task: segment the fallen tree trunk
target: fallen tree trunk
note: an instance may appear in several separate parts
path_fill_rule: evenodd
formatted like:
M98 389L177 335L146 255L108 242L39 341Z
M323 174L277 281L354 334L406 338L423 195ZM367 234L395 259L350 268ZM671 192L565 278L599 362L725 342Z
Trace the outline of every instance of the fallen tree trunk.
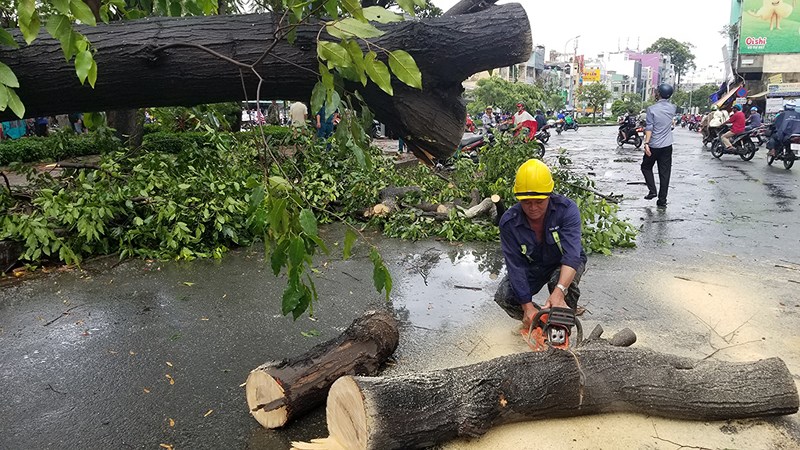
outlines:
M191 45L199 45L246 64L255 63L272 42L277 20L270 14L172 18L150 18L89 27L77 27L92 43L98 68L98 78L94 89L78 81L73 63L65 61L59 43L42 30L34 44L16 49L0 47L0 59L13 69L20 83L18 93L26 107L27 117L70 113L158 106L191 105L256 98L257 77L248 71ZM531 50L530 24L521 4L509 4L470 14L376 25L387 33L371 41L386 50L404 49L414 57L422 73L423 90L414 89L394 79L394 96L387 95L371 82L366 87L350 85L358 89L378 119L400 134L415 153L425 151L438 158L446 158L456 150L462 136L466 110L461 96L463 80L474 73L528 60ZM261 100L284 99L307 101L318 78L316 43L319 26L301 26L294 46L280 40L269 55L255 68L263 78L260 95ZM10 108L0 114L0 121L12 118ZM475 36L503 36L503 39L480 39ZM379 59L386 61L386 56L380 51ZM23 42L18 32L14 39Z
M277 428L323 402L330 386L340 377L347 375L374 375L396 348L400 339L396 320L386 311L372 311L355 320L339 337L316 346L306 353L294 359L266 363L251 371L245 385L247 403L253 417L264 427Z
M745 363L698 360L659 353L649 350L613 346L592 332L594 338L574 352L556 350L520 353L464 367L391 377L344 377L335 383L329 392L327 418L330 437L310 443L293 443L296 449L376 449L421 448L459 437L479 437L494 426L520 421L608 412L634 412L657 416L703 421L792 414L798 412L798 396L794 380L782 360L775 358ZM633 341L629 335L618 340L628 346Z

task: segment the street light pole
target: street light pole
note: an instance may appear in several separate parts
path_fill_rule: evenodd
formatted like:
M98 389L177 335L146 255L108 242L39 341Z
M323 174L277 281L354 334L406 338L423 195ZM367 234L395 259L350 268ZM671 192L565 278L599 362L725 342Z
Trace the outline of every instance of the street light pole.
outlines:
M569 92L567 104L568 108L572 103L574 110L573 81L573 77L576 75L574 70L572 70L572 62L570 65L571 68L569 82ZM565 42L564 50L564 54L566 54L566 48L570 41L574 41L574 52L573 63L576 62L578 41L577 40L582 36L578 35L572 38L571 38Z

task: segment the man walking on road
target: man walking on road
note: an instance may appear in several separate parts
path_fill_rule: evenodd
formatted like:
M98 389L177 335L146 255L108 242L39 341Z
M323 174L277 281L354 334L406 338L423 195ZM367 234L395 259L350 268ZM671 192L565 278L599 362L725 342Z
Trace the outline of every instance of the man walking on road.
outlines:
M644 155L641 167L649 192L644 198L648 200L658 197L657 206L666 208L671 169L673 148L672 121L676 111L676 106L669 101L674 91L672 85L661 83L657 89L658 102L647 108L644 147ZM652 167L658 163L659 181L659 188L657 192Z

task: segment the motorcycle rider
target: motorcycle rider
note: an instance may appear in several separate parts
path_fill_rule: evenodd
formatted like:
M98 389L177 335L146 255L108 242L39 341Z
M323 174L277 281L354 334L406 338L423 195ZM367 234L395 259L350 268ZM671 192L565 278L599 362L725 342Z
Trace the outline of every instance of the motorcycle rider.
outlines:
M514 131L514 136L517 136L520 132L522 128L527 128L529 131L527 139L529 140L533 139L539 126L533 116L525 110L525 106L520 101L517 105L517 113L515 113L513 117Z
M716 105L712 105L709 122L708 126L710 135L712 139L717 137L720 127L728 120L728 116L726 110L720 110Z
M628 113L622 121L619 130L624 136L623 142L627 141L629 137L636 133L637 123L637 116L633 115L632 113Z
M481 117L481 121L484 129L484 132L488 134L497 124L495 117L493 114L493 110L491 106L487 106L484 113Z
M730 140L732 137L745 131L745 122L746 120L741 105L737 104L733 106L734 114L724 123L732 123L731 130L725 133L721 136L721 140L727 151L734 151L734 148Z
M800 112L796 111L796 104L793 100L784 104L784 111L777 116L773 125L775 129L767 145L769 150L769 155L775 157L776 151L782 148L788 138L794 134L800 134Z
M758 113L758 108L754 106L750 110L750 115L747 120L745 124L750 126L745 128L754 129L760 127L762 124L762 118L759 112Z
M646 123L646 111L645 109L641 109L639 114L637 117L637 124L644 126Z
M540 110L536 110L536 114L535 114L534 118L536 121L539 129L541 130L547 123L547 121L542 111Z

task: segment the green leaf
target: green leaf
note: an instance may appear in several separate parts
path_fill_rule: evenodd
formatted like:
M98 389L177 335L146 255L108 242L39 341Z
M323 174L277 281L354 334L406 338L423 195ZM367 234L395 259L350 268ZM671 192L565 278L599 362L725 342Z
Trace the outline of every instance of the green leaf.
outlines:
M0 111L5 111L8 105L9 96L8 92L8 88L5 86L0 85Z
M337 66L350 67L351 63L347 50L339 44L331 41L319 41L317 45L317 52L319 57Z
M68 39L72 31L72 25L68 16L57 14L48 18L46 25L46 29L52 37L60 41Z
M399 7L412 16L416 16L416 14L414 10L414 0L397 0L397 3Z
M334 114L339 107L341 103L341 99L339 94L335 91L328 91L329 97L326 101L325 106L325 115L326 119Z
M344 10L351 14L355 18L366 22L366 18L364 17L363 10L361 5L360 0L341 0L341 4Z
M70 14L70 7L69 0L52 0L52 4L58 12L64 15L66 15Z
M88 80L92 88L94 89L97 78L97 66L96 61L92 59L91 65L89 69L88 76Z
M326 89L323 85L319 80L315 85L312 91L311 102L311 110L313 114L314 114L322 108L325 102L326 96Z
M389 66L396 77L408 85L422 90L422 82L421 73L416 63L411 55L402 50L394 50L389 53Z
M62 50L64 54L66 60L69 61L77 52L77 48L75 44L80 38L79 34L73 31L72 31L62 39L60 39Z
M282 302L282 313L286 315L294 310L299 305L301 297L303 296L303 292L299 288L298 284L289 284L283 293Z
M14 48L18 48L19 46L15 39L9 32L2 28L0 28L0 44Z
M180 0L176 0L171 2L169 7L170 13L171 16L176 17L180 17L182 14L182 6Z
M357 235L351 228L347 228L345 235L343 249L343 259L349 259L351 255L351 251L354 244L357 239Z
M352 61L358 78L364 86L366 86L367 80L365 69L364 55L361 48L355 40L347 40L344 44Z
M289 262L292 267L296 267L300 265L303 261L305 257L306 253L305 247L305 243L303 239L299 237L295 237L291 239L289 246Z
M281 270L286 263L287 259L287 255L288 241L284 240L273 249L270 259L271 267L275 276L279 275Z
M338 19L338 1L336 0L328 0L324 3L324 7L327 13L330 17L334 19Z
M425 8L427 5L427 4L426 0L414 0L414 2L417 6L421 8Z
M0 61L0 83L1 83L11 88L15 88L19 87L19 83L17 78L12 69L5 64Z
M321 80L326 90L334 90L334 77L333 75L324 64L320 63L319 65L319 69L321 77Z
M393 95L393 90L391 84L391 79L388 68L383 62L376 60L377 54L371 51L365 56L365 70L370 79L384 91L390 95Z
M381 23L390 23L394 22L403 21L404 19L403 15L390 11L379 6L371 6L363 9L362 11L366 19L370 21L375 21Z
M309 209L305 208L300 213L299 217L299 221L304 232L308 235L314 237L318 236L318 232L317 221L315 216L313 212Z
M13 88L7 88L8 98L8 105L15 114L20 118L24 117L25 109L24 105Z
M362 39L375 38L383 35L385 33L372 25L352 18L345 18L333 24L330 28L332 27L347 34L347 37L355 36Z
M87 4L82 0L70 0L70 11L75 17L79 21L84 24L95 26L96 22L95 16Z
M90 51L86 50L78 53L75 59L75 66L77 75L82 85L88 76L90 70L93 62L93 59Z
M392 279L380 255L375 247L373 247L370 252L370 258L373 263L373 280L375 288L379 292L385 289L386 297L388 302L392 286Z
M302 336L307 338L319 336L320 334L319 330L313 329L307 332L303 331L301 333Z
M28 20L23 22L22 16L20 17L19 24L20 29L27 44L29 45L35 40L38 35L41 26L40 21L38 15L34 15Z

